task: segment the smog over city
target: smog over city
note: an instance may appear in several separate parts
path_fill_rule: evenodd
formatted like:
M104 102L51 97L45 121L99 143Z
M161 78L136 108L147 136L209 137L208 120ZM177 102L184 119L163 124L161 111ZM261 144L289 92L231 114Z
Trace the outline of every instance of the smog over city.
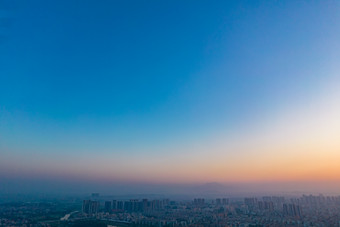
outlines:
M55 1L33 0L0 0L0 226L172 226L251 227L274 226L340 226L340 1L218 1L157 1L63 0Z

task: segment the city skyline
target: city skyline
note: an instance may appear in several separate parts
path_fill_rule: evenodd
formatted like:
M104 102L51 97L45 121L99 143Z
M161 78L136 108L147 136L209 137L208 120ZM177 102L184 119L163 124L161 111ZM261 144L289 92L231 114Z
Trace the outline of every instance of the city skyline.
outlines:
M0 188L0 192L19 191L39 191L39 187L59 191L74 191L77 184L89 190L108 191L107 186L123 185L121 191L134 186L137 193L140 187L146 192L165 191L190 191L182 185L202 185L213 182L223 185L254 185L254 191L268 190L262 185L269 185L276 192L281 188L286 191L309 190L335 193L340 183L340 67L340 3L335 1L292 1L288 2L248 1L235 2L223 1L168 1L127 2L111 1L59 1L55 2L15 0L0 2L0 95L0 181L5 182Z

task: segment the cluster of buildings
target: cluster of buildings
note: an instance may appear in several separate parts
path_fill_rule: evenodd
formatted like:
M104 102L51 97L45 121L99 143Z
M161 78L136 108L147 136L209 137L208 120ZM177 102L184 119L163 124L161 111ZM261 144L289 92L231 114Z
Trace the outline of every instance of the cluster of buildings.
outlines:
M59 226L127 226L188 227L248 227L293 226L301 227L316 226L329 226L340 227L340 196L306 195L288 198L271 196L239 198L218 198L214 199L198 198L190 200L148 199L120 199L109 197L104 198L94 194L90 199L80 200L71 198L65 201L57 200L53 202L39 202L35 203L29 202L0 204L0 226L11 226L34 227L46 226L50 227Z
M32 227L49 226L43 222L49 222L52 220L58 220L66 214L69 210L73 210L77 209L77 203L79 209L79 205L78 201L75 205L74 201L64 201L55 200L51 201L17 202L6 202L0 203L0 226Z
M302 214L300 206L293 203L291 204L283 204L283 214L286 216L290 216L301 217Z
M112 213L117 212L145 212L164 209L164 207L169 205L170 204L170 200L169 199L157 200L152 200L144 199L142 200L134 199L124 201L118 200L106 201L104 202L104 206L102 210L104 212ZM100 202L97 200L84 200L83 203L82 208L82 212L85 214L95 214L99 212Z
M259 198L254 197L240 198L218 198L213 200L209 200L202 198L196 198L190 201L172 201L168 199L159 200L137 199L130 199L123 201L118 200L102 201L103 205L100 210L93 216L101 220L118 221L123 221L132 226L211 226L218 227L231 226L235 227L268 226L340 226L340 197L304 195L301 197L289 198L274 196L266 196ZM84 212L84 216L88 217L88 213ZM83 204L88 203L85 199Z
M95 200L94 201L90 200L84 200L83 203L82 208L82 212L86 214L97 214L99 211L100 206L100 202Z

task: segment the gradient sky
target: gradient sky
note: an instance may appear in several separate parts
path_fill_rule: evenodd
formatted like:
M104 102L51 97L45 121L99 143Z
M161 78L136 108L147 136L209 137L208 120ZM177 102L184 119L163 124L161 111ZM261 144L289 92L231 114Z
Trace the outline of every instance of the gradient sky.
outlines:
M0 179L21 179L96 180L104 182L200 183L215 182L340 181L340 2L336 1L98 1L0 1Z

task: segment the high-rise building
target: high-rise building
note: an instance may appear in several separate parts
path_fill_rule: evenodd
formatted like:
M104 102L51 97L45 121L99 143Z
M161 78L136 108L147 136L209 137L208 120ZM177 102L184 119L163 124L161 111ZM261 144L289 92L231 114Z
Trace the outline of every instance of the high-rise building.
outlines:
M124 204L124 210L128 212L132 212L132 202L130 201L125 201Z
M83 203L82 208L82 212L86 214L94 214L98 213L100 204L99 201L84 200Z
M99 193L92 193L91 196L93 198L98 198L99 197Z
M245 198L244 200L245 204L249 206L253 206L257 204L257 198Z
M123 210L124 209L124 205L123 201L117 201L117 210Z
M82 211L84 213L89 214L91 200L83 200Z
M289 216L301 217L301 209L299 205L293 204L283 204L283 214Z
M90 209L91 214L95 214L99 212L100 204L100 202L98 201L92 201L91 206L91 211Z
M143 199L142 202L142 210L144 211L148 210L149 206L148 199Z
M114 200L112 202L112 209L115 210L117 209L117 202L118 201Z
M271 201L265 201L264 204L264 209L271 211L275 210L274 209L274 203Z
M194 205L197 206L203 206L205 202L205 199L203 198L195 198L194 201Z
M104 205L106 213L107 212L111 212L112 208L112 204L111 201L105 201L105 205Z
M218 198L216 200L216 205L221 205L222 203L221 204L221 200L222 199Z
M258 206L259 210L264 210L265 209L264 202L262 201L258 201Z

